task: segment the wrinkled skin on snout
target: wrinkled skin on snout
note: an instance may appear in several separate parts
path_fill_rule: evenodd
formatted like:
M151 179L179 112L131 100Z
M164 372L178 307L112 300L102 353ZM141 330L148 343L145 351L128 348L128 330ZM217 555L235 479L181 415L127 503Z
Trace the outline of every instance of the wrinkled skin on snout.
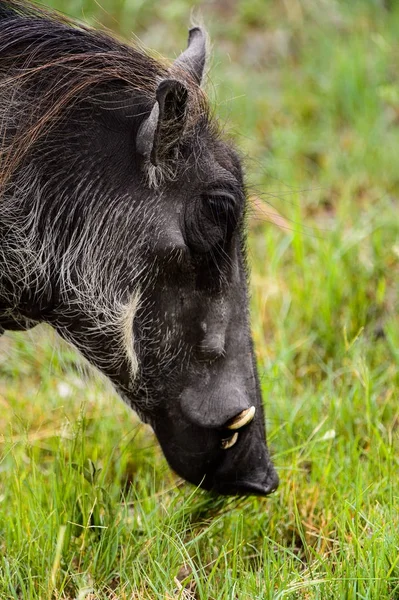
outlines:
M171 468L191 483L222 494L267 495L279 484L266 444L264 416L250 330L245 242L245 191L240 161L234 150L221 140L207 112L198 110L202 76L205 62L205 37L201 28L192 29L187 48L157 85L152 98L135 88L133 101L125 79L113 89L95 89L92 95L85 89L84 98L38 143L14 177L2 201L9 214L15 210L15 223L28 223L35 231L11 226L0 211L0 233L19 260L26 245L35 270L0 261L0 328L24 329L43 321L51 325L111 381L124 400L153 428ZM83 53L89 46L89 33L71 32L65 43L68 52ZM38 69L41 78L29 82L29 93L39 95L56 80L58 70L52 70L46 83L46 71ZM66 31L51 25L56 41L51 48L58 48ZM29 36L36 27L41 41L40 19L29 28ZM95 51L105 41L95 39ZM52 29L44 26L43 31L50 37ZM65 70L58 75L64 86ZM25 55L18 46L17 56Z

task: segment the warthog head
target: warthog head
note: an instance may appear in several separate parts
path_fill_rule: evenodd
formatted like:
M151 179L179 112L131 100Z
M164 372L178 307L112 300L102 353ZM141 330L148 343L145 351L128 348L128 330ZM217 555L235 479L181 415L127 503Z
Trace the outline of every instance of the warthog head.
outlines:
M168 69L148 56L105 35L74 26L27 6L5 1L0 16L0 142L1 177L0 224L0 324L4 329L27 328L39 322L48 322L111 380L122 397L154 430L171 468L190 482L223 494L268 494L276 488L278 480L266 447L263 410L249 323L244 220L246 197L240 160L231 146L222 140L200 87L205 63L205 35L201 28L190 29L188 48Z

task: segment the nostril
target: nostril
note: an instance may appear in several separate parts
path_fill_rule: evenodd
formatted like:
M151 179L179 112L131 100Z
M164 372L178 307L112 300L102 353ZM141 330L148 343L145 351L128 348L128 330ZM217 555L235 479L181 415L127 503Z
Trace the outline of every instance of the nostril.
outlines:
M268 480L268 494L270 494L276 491L279 485L279 478L274 468L272 468L269 473Z
M254 417L256 410L255 406L251 406L250 408L244 410L235 417L226 423L226 427L231 430L236 430L240 429L252 421Z

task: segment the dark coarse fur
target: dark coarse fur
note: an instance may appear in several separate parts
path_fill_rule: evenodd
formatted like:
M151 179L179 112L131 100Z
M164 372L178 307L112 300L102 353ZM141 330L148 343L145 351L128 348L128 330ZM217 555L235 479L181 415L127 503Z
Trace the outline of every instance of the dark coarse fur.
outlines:
M244 228L245 192L240 162L234 150L220 139L200 87L205 61L205 33L199 28L190 29L189 47L172 65L162 64L138 49L26 3L8 0L0 2L0 329L26 329L43 321L51 325L111 380L121 395L153 428L172 467L188 480L223 493L269 493L278 483L266 448L262 406L249 326ZM255 419L234 437L226 424L253 406L256 410Z

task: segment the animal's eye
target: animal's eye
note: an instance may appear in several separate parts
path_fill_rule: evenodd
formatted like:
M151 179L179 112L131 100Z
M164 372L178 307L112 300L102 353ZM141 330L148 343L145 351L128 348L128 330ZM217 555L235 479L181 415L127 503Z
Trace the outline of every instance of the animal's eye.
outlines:
M216 189L209 191L200 197L194 202L187 205L185 216L185 231L187 244L192 250L203 253L208 252L216 245L228 242L241 217L243 201L239 195L229 191Z
M205 210L207 210L212 220L222 228L224 233L224 238L228 238L236 227L241 213L239 200L235 194L227 192L223 190L217 190L206 195L203 199Z

